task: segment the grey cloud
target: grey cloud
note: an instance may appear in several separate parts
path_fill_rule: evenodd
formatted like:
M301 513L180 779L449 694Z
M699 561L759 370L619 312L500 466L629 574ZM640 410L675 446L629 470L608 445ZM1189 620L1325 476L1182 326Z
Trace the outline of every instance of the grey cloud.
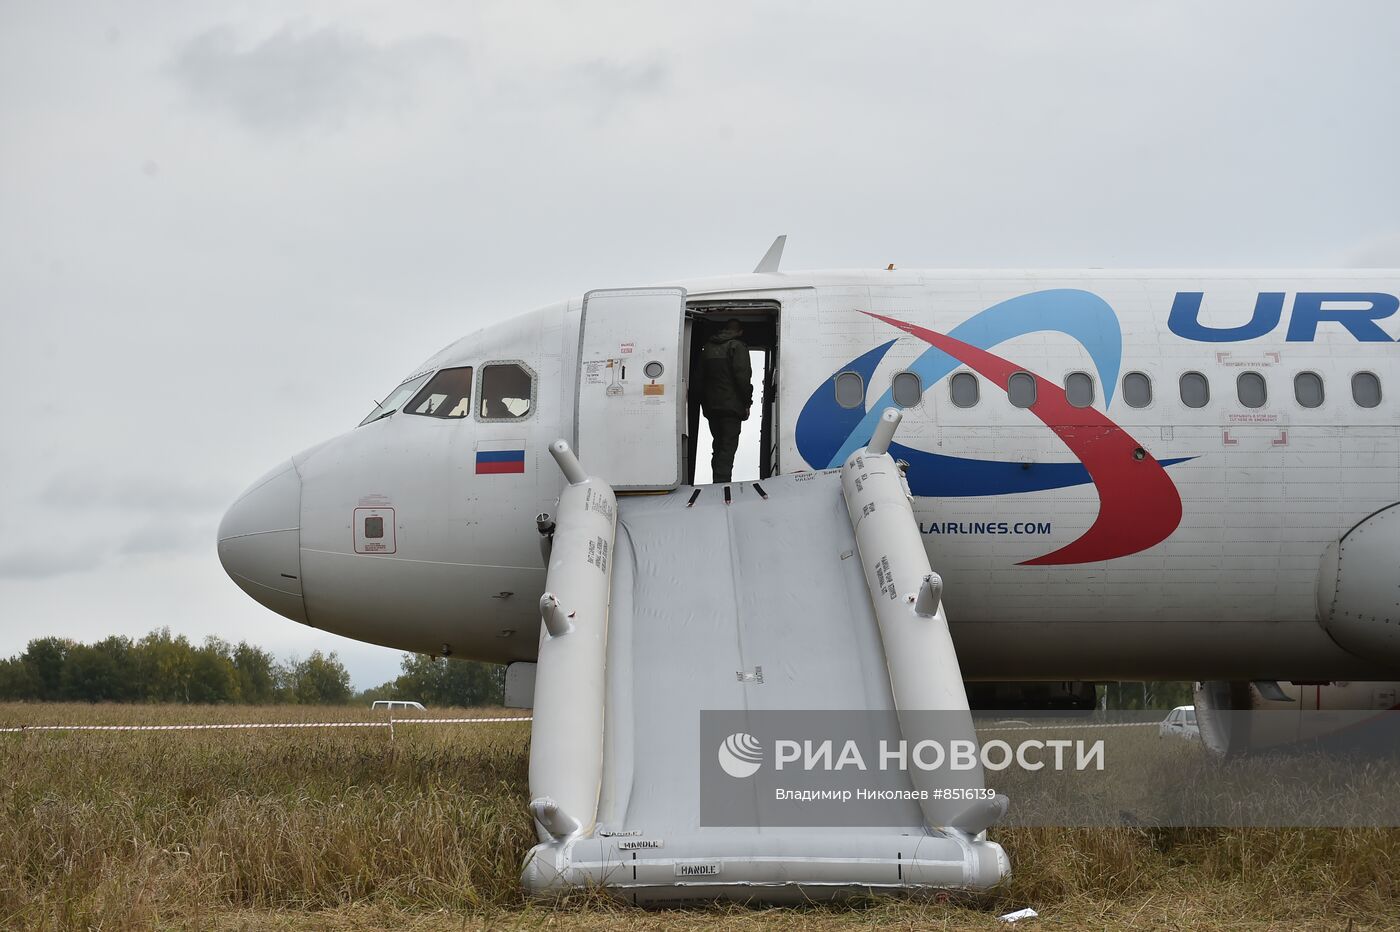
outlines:
M1366 268L1400 268L1400 231L1388 235L1377 237L1357 245L1346 252L1342 259L1342 264L1349 267Z
M215 532L214 520L190 520L180 517L156 517L139 522L115 519L104 524L92 524L100 533L86 535L80 542L67 546L53 546L11 550L0 554L0 579L40 579L88 571L120 562L121 558L198 553L208 554L213 559Z
M87 511L96 508L137 511L144 513L161 512L208 513L221 510L232 502L238 491L237 484L207 480L171 478L167 476L89 477L70 473L53 478L40 493L39 501L46 506L67 510Z
M196 522L165 521L148 523L136 528L126 535L117 548L121 554L129 556L186 552L214 552L215 529L213 525Z
M412 101L415 78L423 67L439 63L464 64L465 48L455 39L430 36L375 43L358 34L330 27L301 32L286 28L252 45L241 44L232 29L218 26L183 43L169 70L197 103L228 113L252 129L277 132L315 127L337 129L359 114L401 110Z
M32 549L0 554L0 579L40 579L88 570L97 566L100 561L100 555L97 551L86 548L77 548L72 550Z
M578 63L564 70L563 75L569 85L587 91L604 101L617 102L630 97L653 95L664 91L669 81L669 71L664 63L659 59L648 62L620 63L599 59Z
M671 70L663 60L656 58L651 60L618 62L601 59L590 59L543 69L516 70L503 78L497 86L498 99L517 112L549 113L553 119L562 118L570 122L602 123L623 114L628 106L644 98L665 96L673 83Z

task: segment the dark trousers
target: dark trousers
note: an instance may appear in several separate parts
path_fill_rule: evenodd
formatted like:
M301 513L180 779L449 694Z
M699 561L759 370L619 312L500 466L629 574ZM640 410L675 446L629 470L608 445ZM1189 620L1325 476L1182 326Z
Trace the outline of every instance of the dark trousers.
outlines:
M706 416L713 439L712 464L713 482L720 483L731 481L734 460L738 445L742 421L738 415L719 414Z

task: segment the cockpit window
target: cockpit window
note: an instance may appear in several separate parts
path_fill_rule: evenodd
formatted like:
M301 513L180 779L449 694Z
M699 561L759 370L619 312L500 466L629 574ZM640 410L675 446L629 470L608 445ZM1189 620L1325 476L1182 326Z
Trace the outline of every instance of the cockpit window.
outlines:
M533 401L533 374L522 365L514 363L489 364L482 368L481 395L479 415L482 420L510 420L523 419L529 415Z
M366 417L358 425L359 427L395 413L401 406L427 379L429 374L425 373L405 381L396 388Z
M471 412L471 395L473 370L470 366L440 370L413 398L404 408L406 413L444 418L467 418Z

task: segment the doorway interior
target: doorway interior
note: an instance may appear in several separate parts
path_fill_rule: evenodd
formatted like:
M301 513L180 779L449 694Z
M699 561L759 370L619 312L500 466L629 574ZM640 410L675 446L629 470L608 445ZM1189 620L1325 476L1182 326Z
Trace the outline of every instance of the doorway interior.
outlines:
M711 481L710 455L711 437L701 409L700 359L701 347L713 329L732 319L740 320L743 330L741 338L749 349L754 383L754 411L743 426L735 459L733 477L735 482L762 480L780 472L777 392L779 315L781 305L776 301L701 301L687 303L686 335L688 378L687 416L684 449L686 457L685 476L687 484L705 484Z

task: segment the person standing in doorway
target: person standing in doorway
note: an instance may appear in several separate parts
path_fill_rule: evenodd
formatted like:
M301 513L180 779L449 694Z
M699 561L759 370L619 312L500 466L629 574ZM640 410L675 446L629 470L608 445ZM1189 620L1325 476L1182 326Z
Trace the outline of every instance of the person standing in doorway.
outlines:
M713 439L712 463L713 483L730 483L742 423L749 418L753 394L751 368L748 348L741 339L742 323L732 318L710 336L702 348L702 370L704 382L702 409L708 422Z

